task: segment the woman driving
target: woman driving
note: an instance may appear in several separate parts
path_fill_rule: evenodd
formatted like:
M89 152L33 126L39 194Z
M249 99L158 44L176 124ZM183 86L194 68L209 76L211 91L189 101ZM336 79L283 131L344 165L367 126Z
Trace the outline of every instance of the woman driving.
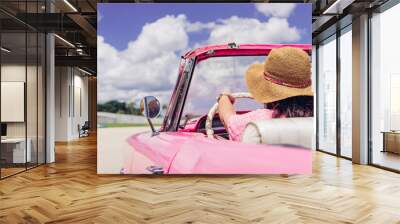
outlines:
M221 93L217 100L219 104L218 107L219 116L229 134L230 139L236 141L241 141L242 134L247 124L252 121L289 117L313 117L313 95L311 85L311 65L309 55L301 49L290 47L281 47L283 48L272 49L263 64L254 64L249 67L245 76L248 89L256 101L265 105L265 109L259 109L243 114L236 114L234 107L234 98L228 93Z

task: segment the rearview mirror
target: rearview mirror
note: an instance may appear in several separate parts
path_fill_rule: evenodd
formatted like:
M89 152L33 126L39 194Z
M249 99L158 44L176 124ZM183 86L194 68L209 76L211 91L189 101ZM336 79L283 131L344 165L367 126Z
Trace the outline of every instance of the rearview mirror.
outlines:
M151 128L153 135L156 135L157 133L155 130L153 125L150 119L155 118L159 115L161 109L160 106L158 99L153 96L146 96L141 100L140 105L140 110L141 112L147 119Z
M140 103L140 108L141 112L145 117L150 119L154 118L158 116L160 112L160 104L158 100L158 99L153 96L147 96L143 98Z

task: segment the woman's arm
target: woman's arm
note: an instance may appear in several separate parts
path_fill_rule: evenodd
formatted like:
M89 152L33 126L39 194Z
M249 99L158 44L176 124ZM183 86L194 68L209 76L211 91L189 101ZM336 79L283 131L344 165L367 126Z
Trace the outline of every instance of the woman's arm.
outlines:
M236 112L235 110L232 101L235 100L227 95L221 95L218 102L218 110L220 119L223 123L225 127L226 128L227 128L226 125L228 120L231 116L236 114Z

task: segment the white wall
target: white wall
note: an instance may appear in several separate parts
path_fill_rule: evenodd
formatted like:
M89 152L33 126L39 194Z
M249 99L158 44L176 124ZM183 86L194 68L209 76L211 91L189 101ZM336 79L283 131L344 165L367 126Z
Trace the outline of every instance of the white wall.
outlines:
M26 72L25 70L26 68L24 63L24 65L12 64L3 64L1 67L1 81L16 81L25 82L25 76ZM7 125L7 137L25 137L25 122L8 122ZM7 108L1 108L1 110L7 110Z
M28 125L28 138L33 131L31 130L36 130L36 123L37 117L36 113L31 112L36 110L37 105L36 103L37 101L36 88L27 88L27 107L30 106L31 108L27 109L27 116L28 124L25 122L7 122L7 133L8 137L25 137L25 126ZM36 66L27 66L19 64L3 64L1 67L1 82L22 82L26 83L25 76L28 71L28 83L30 87L36 86L36 80L32 80L31 74L36 74ZM10 108L1 108L1 110L7 110ZM24 108L21 109L24 110ZM36 137L36 131L35 134Z
M6 89L2 88L2 99L13 98L7 94L17 95L15 94L22 94L18 100L14 98L9 106L4 105L5 101L2 101L2 115L9 113L19 114L18 121L6 121L7 127L7 137L12 138L24 138L26 135L29 140L32 158L32 162L36 162L36 158L38 158L40 163L44 162L45 145L44 138L45 133L44 126L45 126L44 113L44 84L43 80L44 76L40 67L18 63L1 64L1 75L2 87L5 83L10 82L15 84L15 82L24 83L24 86L17 90L17 86L13 86L14 90L19 92L6 91ZM26 92L26 100L25 97L25 90ZM3 116L2 119L4 121Z
M55 141L68 141L68 130L69 126L68 124L69 110L68 112L69 105L68 101L69 101L68 90L70 82L69 69L68 67L56 67L55 70Z
M75 104L80 104L76 101L78 100L82 101L80 102L81 107L82 108L75 107L75 119L73 124L75 128L76 127L77 127L78 124L83 125L85 121L88 121L88 78L87 76L75 75L74 86L75 84ZM76 131L76 135L78 135L77 129L76 128L73 130ZM80 94L80 99L76 97ZM76 92L80 89L80 93ZM81 111L77 110L81 109Z
M1 122L24 122L25 118L24 117L25 88L25 82L7 82L1 81L1 108L5 108L1 110Z
M83 125L88 119L88 77L75 68L69 67L56 67L56 80L55 87L56 85L55 98L55 141L67 141L79 138L78 125Z

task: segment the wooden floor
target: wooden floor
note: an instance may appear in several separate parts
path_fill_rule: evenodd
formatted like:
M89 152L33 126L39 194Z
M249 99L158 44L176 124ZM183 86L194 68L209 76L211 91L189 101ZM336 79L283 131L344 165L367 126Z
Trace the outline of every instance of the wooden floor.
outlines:
M17 167L19 168L7 168L9 167L5 168L4 167L2 168L1 169L1 176L2 178L5 177L21 172L25 171L26 170L25 167L21 168Z
M353 165L348 161L318 152L314 154L314 173L310 175L297 175L287 177L270 175L202 176L150 176L97 176L96 171L96 138L90 137L80 141L57 145L56 163L40 167L0 181L0 223L173 223L382 223L400 223L400 175L372 167Z

